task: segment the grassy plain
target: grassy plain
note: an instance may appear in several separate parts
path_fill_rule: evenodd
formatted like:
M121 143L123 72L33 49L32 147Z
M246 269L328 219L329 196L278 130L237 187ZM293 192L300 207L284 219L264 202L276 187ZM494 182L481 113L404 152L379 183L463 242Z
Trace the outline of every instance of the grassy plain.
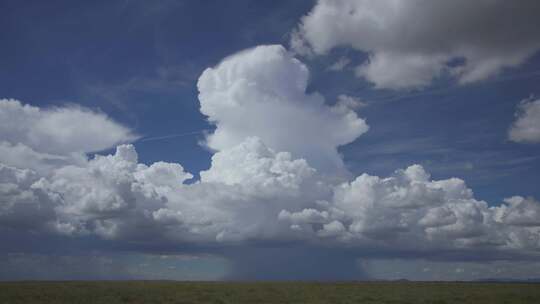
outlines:
M248 303L252 304L263 303L388 303L394 304L403 303L419 304L426 303L440 304L453 303L495 304L500 303L540 303L540 284L470 283L370 282L317 283L313 282L182 282L160 281L99 281L93 282L71 281L69 282L8 282L0 283L0 303L5 304L23 303L27 304L40 303L102 303L106 304L125 303L226 303L237 304Z

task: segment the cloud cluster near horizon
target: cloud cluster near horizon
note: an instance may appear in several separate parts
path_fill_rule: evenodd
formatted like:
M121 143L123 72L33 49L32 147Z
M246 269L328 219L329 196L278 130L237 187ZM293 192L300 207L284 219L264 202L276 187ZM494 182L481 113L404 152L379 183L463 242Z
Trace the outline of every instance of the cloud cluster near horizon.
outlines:
M177 163L158 162L148 166L139 162L133 145L119 145L114 154L87 159L85 153L113 147L119 142L134 140L133 132L108 118L105 114L79 108L40 109L9 100L0 100L0 116L9 122L0 124L3 152L0 167L0 227L5 230L76 237L96 236L100 238L142 244L161 243L182 248L186 245L206 245L239 246L253 242L275 244L290 242L337 248L358 248L358 255L378 252L390 256L413 251L415 257L435 252L465 255L476 252L489 252L483 258L492 259L515 257L537 258L540 247L540 202L534 199L515 196L497 205L476 199L472 190L459 177L434 181L421 165L413 165L396 171L391 176L382 177L363 174L350 180L337 151L338 146L351 142L369 129L366 122L358 116L349 102L340 102L328 107L320 94L305 92L309 73L307 67L279 45L253 47L229 57L215 67L206 70L199 79L201 110L217 128L207 139L207 145L216 150L209 169L200 173L200 180L186 184L193 176Z
M323 55L338 47L350 47L367 54L369 58L355 68L356 76L364 78L379 88L400 89L420 88L428 86L433 80L443 76L453 77L461 84L476 82L498 74L504 69L519 66L540 49L537 33L540 26L538 15L540 11L540 4L535 0L515 1L494 0L490 1L432 1L416 0L412 1L330 0L319 0L314 8L301 21L291 39L291 47L301 54L308 55ZM349 63L348 59L341 58L339 67Z

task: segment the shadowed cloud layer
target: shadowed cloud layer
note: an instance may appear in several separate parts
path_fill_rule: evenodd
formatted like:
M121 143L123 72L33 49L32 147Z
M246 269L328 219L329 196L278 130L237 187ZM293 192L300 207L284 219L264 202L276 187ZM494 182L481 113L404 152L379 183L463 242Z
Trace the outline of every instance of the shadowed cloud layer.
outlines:
M423 0L405 1L394 0L388 1L362 0L320 0L312 10L301 21L291 40L291 45L298 53L319 55L326 54L336 47L351 47L367 54L369 58L356 68L356 76L364 78L379 88L401 89L426 87L435 79L444 75L454 77L462 84L480 81L497 74L506 68L515 67L523 63L540 49L540 43L537 38L540 22L537 17L540 11L540 4L535 0L515 1L494 0L490 1L427 1Z

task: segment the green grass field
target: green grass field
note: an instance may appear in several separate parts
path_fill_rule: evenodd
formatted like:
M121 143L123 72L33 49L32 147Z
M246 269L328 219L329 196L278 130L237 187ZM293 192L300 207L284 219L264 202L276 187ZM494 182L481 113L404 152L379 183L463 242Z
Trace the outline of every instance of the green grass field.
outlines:
M435 303L439 304L448 303L490 303L540 303L540 284L467 283L321 283L295 282L234 283L168 282L145 281L121 282L80 282L26 282L0 283L0 303L71 303L214 303L333 303Z

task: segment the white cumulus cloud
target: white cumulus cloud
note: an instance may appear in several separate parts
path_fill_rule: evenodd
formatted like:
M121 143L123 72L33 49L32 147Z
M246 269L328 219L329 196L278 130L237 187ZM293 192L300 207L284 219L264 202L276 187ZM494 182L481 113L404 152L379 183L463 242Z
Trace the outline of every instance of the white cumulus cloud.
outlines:
M524 143L540 143L540 99L535 100L524 100L519 104L515 122L512 125L509 131L509 139L515 142Z
M113 147L120 143L128 142L137 138L130 129L112 120L104 114L77 106L41 108L22 103L18 100L8 99L0 99L0 152L0 161L12 165L40 170L72 162L79 162L84 158L83 154L102 150Z
M399 89L424 87L430 84L433 79L445 73L455 77L461 83L469 83L485 79L498 73L505 68L518 66L540 49L538 37L540 5L535 0L515 1L494 0L490 1L470 1L466 0L450 1L439 0L435 1L416 0L410 1L393 0L389 1L365 0L319 0L313 9L301 21L297 29L292 32L291 47L301 54L326 54L335 47L348 46L368 54L369 60L357 67L356 74L375 84L379 88Z
M291 231L301 238L310 238L314 235L328 239L330 237L345 244L354 244L364 248L368 247L393 248L393 250L424 250L459 249L469 250L485 248L504 250L515 249L534 252L540 249L540 203L532 199L517 197L508 199L501 205L490 207L487 202L475 199L472 192L461 179L431 180L429 175L420 165L414 165L402 170L397 170L391 177L381 177L364 174L352 181L335 186L332 200L325 203L313 204L311 208L293 212L284 209L279 215L279 220L292 224Z
M205 70L198 81L199 95L202 113L208 116L208 120L218 128L207 138L208 146L218 151L233 147L251 136L257 136L272 150L290 152L294 158L305 158L314 168L326 171L343 168L343 163L337 151L338 146L349 143L368 130L366 122L358 117L354 111L346 106L332 107L325 105L323 97L316 93L307 95L306 90L309 74L308 68L279 45L257 47L240 52L225 59L216 67Z

